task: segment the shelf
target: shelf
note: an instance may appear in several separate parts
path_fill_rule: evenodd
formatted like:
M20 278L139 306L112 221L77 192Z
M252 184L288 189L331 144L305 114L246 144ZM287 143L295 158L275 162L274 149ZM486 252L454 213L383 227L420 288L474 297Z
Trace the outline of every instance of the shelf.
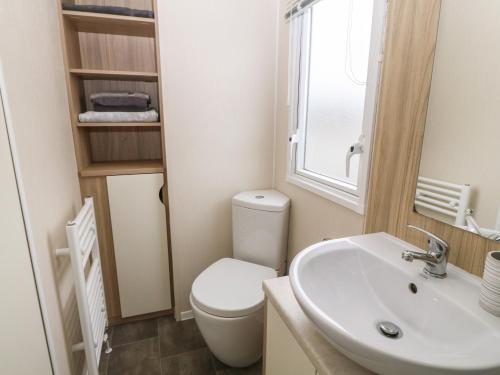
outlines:
M122 122L118 123L110 122L88 123L84 122L78 122L76 127L85 128L134 128L138 127L151 128L161 128L161 122Z
M161 160L146 160L144 161L126 161L104 162L93 163L80 171L81 177L97 177L119 175L142 174L162 173L164 170L163 164Z
M70 69L69 72L73 75L75 75L87 80L110 80L131 81L158 82L158 73L150 72L117 71L104 70L86 69Z
M79 32L108 34L134 36L155 38L155 23L154 19L148 18L114 15L88 12L62 10L63 18L67 20Z

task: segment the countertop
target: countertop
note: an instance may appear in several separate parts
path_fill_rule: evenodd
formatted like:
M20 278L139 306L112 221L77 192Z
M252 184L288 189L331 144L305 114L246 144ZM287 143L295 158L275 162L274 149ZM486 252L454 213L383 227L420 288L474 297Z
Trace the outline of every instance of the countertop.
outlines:
M335 349L320 333L315 326L304 313L298 303L293 293L288 277L281 277L264 281L263 288L269 302L274 306L284 322L291 332L320 375L364 375L373 373L354 362Z

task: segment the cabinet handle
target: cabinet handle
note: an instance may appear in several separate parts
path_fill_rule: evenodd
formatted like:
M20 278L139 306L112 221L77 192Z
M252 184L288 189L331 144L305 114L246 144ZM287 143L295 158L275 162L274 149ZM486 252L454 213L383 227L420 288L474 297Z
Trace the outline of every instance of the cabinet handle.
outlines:
M159 190L159 199L162 203L163 204L164 204L163 195L163 187L165 186L162 186Z

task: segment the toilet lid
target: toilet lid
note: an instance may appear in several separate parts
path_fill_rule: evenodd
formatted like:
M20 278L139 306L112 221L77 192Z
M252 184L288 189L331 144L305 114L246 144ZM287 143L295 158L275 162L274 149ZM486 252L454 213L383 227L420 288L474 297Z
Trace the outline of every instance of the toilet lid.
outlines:
M262 288L262 282L267 279L273 278L277 276L276 270L267 267L239 260L228 258L224 258L214 263L210 266L197 277L192 286L192 298L197 307L209 314L228 318L245 316L259 309L264 304L264 294Z

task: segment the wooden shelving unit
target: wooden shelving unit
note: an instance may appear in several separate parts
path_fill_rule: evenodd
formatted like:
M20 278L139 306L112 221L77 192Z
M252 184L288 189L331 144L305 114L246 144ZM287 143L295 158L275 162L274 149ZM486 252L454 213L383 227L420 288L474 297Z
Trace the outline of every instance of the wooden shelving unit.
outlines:
M60 16L65 54L65 62L76 156L80 177L90 177L123 174L155 173L164 168L163 135L160 82L158 51L156 19L64 10L60 9ZM104 86L108 90L140 91L144 84L153 84L155 88L150 94L154 98L161 121L150 123L79 123L78 114L91 108L87 99L91 93L102 91ZM150 162L149 156L162 156L159 161ZM152 134L156 134L159 141L151 142ZM154 148L156 152L144 152L144 148ZM123 150L117 150L118 145L123 145ZM151 41L155 42L151 50ZM95 0L98 6L100 0Z
M107 176L163 173L166 185L164 134L157 19L62 10L61 4L59 15L72 129L82 197L90 196L94 198L108 315L111 325L125 322L121 312L107 185ZM82 123L78 121L78 114L92 109L88 99L93 92L114 91L145 91L151 96L153 105L159 113L159 122L143 123ZM156 14L156 0L151 0L150 6L144 7ZM107 5L105 0L93 0L94 5ZM165 204L168 219L168 200ZM129 6L128 2L124 0L122 6ZM170 242L168 252L171 258ZM169 234L168 223L165 229ZM165 186L162 191L167 195Z

